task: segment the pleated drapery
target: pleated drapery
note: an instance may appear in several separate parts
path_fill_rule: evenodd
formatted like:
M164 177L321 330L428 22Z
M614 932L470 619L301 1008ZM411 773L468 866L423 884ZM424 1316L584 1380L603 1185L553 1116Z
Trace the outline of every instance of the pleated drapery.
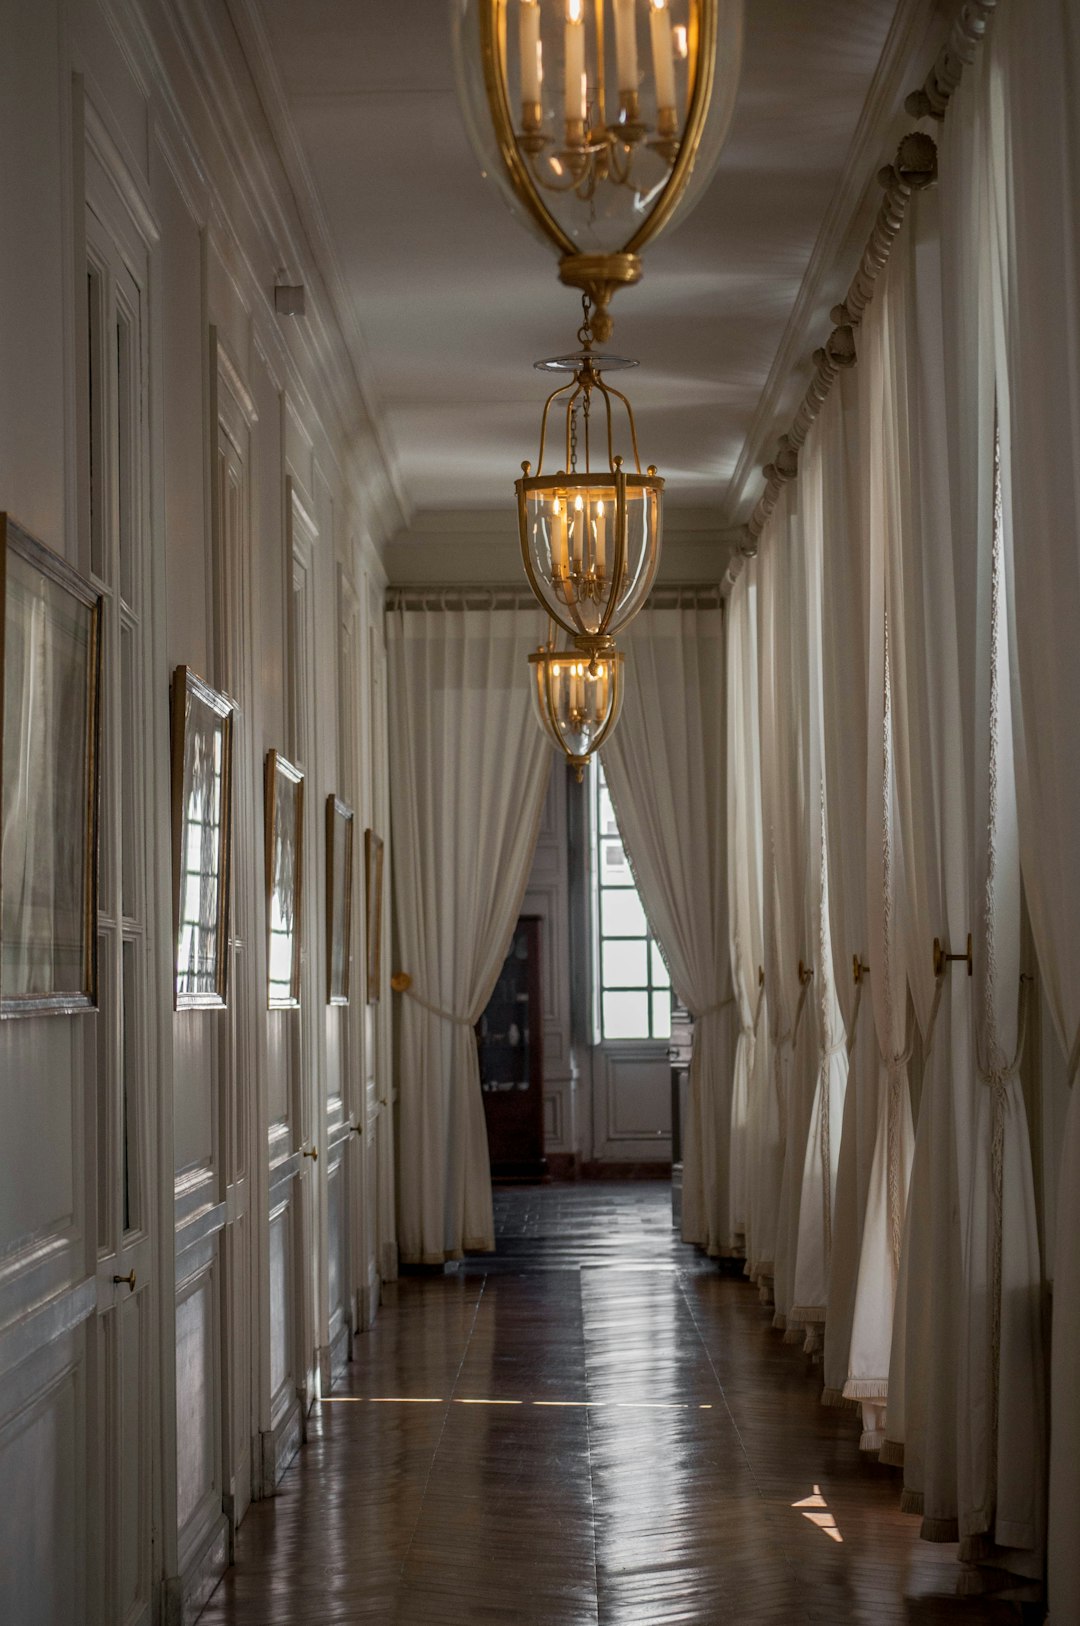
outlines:
M969 1184L967 1157L974 1127L969 979L962 959L935 973L932 944L963 954L969 925L967 788L951 528L938 195L933 190L914 199L907 229L893 255L904 281L907 345L912 362L898 489L897 525L889 540L887 590L890 613L898 798L905 865L909 984L922 1040L922 1090L894 1321L884 1459L904 1462L904 1507L923 1516L923 1534L930 1539L957 1539L957 1406L962 1294L961 1214Z
M769 525L769 545L761 548L758 559L758 681L760 729L763 872L763 925L766 1010L769 1019L770 1067L778 1125L776 1158L761 1163L761 1277L771 1277L775 1303L774 1325L784 1329L791 1302L790 1203L797 1154L800 1188L805 1131L800 1143L797 1043L804 1003L798 964L806 959L807 925L804 800L805 776L801 774L798 681L803 669L797 590L792 574L799 569L799 555L789 548L793 492L786 486Z
M756 1277L758 1262L754 1236L752 1200L756 1185L759 1092L755 1088L755 1062L761 1028L763 992L763 950L761 900L762 876L760 762L757 692L756 564L750 561L729 600L727 615L726 737L727 741L727 854L731 966L739 1029L733 1073L730 1166L730 1205L732 1237L745 1253L748 1274Z
M848 1067L846 1037L834 977L829 898L830 887L823 672L822 602L825 515L825 438L829 425L819 422L811 429L801 455L797 545L803 563L801 604L806 626L802 719L805 735L807 891L809 909L808 980L804 1020L808 1024L810 1111L803 1153L799 1193L790 1323L807 1328L806 1348L809 1353L820 1347L827 1310L839 1150Z
M530 711L528 656L543 634L535 609L397 609L387 613L392 849L397 959L413 983L400 1008L398 1226L400 1253L405 1262L440 1263L467 1250L494 1247L489 1163L474 1028L488 1000L507 952L525 889L553 757Z
M684 1128L683 1235L715 1255L730 1254L735 1249L729 1189L732 1076L738 1018L731 980L726 859L724 700L724 617L720 607L647 608L636 619L623 640L628 672L620 724L602 754L612 803L650 925L661 946L677 994L695 1019L687 1118Z
M866 533L861 459L862 423L868 414L866 369L842 372L821 413L823 536L822 651L829 856L829 903L834 979L848 1039L849 1065L838 1162L823 1363L823 1400L839 1405L848 1375L852 1321L877 1121L877 1050L868 990L866 867L867 729L869 582L864 541Z
M863 1416L862 1449L879 1450L883 1442L894 1305L914 1138L908 1076L911 1036L907 1012L907 941L903 924L904 866L896 782L890 632L886 586L888 547L896 526L902 438L906 432L909 357L903 323L904 281L900 262L889 261L861 327L860 368L865 368L870 407L866 423L867 539L869 574L866 837L869 987L878 1050L875 1139L857 1280L845 1396L860 1403Z
M993 59L1000 86L998 108L1004 120L997 176L997 267L1001 292L1002 364L998 380L1005 524L1003 541L1011 618L1012 697L1022 865L1042 984L1063 1056L1068 1057L1073 1081L1061 1131L1052 1263L1053 1311L1048 1589L1052 1626L1080 1620L1080 1544L1077 1540L1080 1476L1080 1097L1075 1081L1080 1031L1080 849L1075 831L1080 789L1080 479L1074 448L1080 443L1080 162L1080 17L1070 0L1013 0L996 20Z

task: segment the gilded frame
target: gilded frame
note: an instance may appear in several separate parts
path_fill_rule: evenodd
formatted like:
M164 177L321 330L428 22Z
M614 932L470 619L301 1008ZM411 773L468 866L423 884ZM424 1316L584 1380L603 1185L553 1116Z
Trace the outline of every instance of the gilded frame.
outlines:
M370 827L365 832L365 911L366 995L367 1003L377 1003L380 998L382 966L382 909L384 842Z
M265 778L267 985L268 1009L291 1009L300 1007L303 888L304 773L273 748L267 752ZM282 828L281 812L291 805L291 828ZM287 967L280 964L286 941L288 946Z
M232 781L235 702L215 690L185 664L174 669L171 700L171 772L173 887L173 988L174 1010L222 1008L228 1004L232 845ZM185 874L198 876L198 892L213 891L212 907L205 919L184 919ZM207 760L206 749L215 750L220 741L219 770L216 774L216 807L199 801L198 766ZM196 844L196 829L217 829L217 865L207 864L205 841L199 845L197 870L184 872L185 855ZM189 938L195 961L209 960L207 965L182 967L184 935ZM209 938L209 950L201 946Z
M351 972L354 826L355 822L353 809L336 795L330 793L326 800L326 937L327 959L327 1004L334 1006L347 1006L350 1001ZM337 863L339 834L342 840L341 863Z
M29 917L21 946L33 949L35 916L45 907L50 931L36 936L39 957L44 946L51 967L62 942L56 930L62 920L53 895L46 906L36 902L36 881L55 895L57 877L69 872L73 845L77 864L76 900L69 909L67 952L78 954L80 965L77 987L29 987L13 993L5 986L8 952L4 940L7 865L0 847L0 1017L77 1013L98 1008L98 919L101 719L102 597L66 560L31 535L8 514L0 513L0 714L4 720L0 743L0 818L4 827L9 825L8 789L3 758L8 729L7 701L15 702L5 683L7 660L15 647L8 637L8 616L15 603L9 564L11 558L42 579L35 628L43 654L51 651L50 674L68 657L67 679L75 685L83 755L80 796L70 777L70 758L63 732L68 695L59 684L38 703L52 704L61 715L47 717L56 726L30 728L28 722L10 724L17 756L56 788L48 804L36 803L33 867L22 896L30 895L21 912ZM63 622L58 616L57 589L78 609ZM54 834L51 857L39 858L42 828ZM80 801L79 809L62 807L66 792ZM49 752L55 759L51 778L48 773Z

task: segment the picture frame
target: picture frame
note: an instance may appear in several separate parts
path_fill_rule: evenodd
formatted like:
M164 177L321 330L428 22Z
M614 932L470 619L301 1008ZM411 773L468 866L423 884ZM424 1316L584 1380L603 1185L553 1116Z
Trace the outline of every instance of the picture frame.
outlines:
M351 945L353 873L354 809L332 793L326 799L326 917L327 939L327 1003L333 1006L348 1006L350 999Z
M301 966L303 877L304 773L273 748L266 756L265 799L267 925L267 997L269 1009L299 1008L301 1001Z
M382 902L384 842L371 828L365 831L365 891L366 997L368 1003L377 1003L380 997L382 953Z
M68 562L6 514L0 513L0 826L0 1017L73 1013L98 1008L98 913L101 719L102 597Z
M228 1000L229 944L231 895L232 792L234 701L214 689L186 665L177 666L172 678L171 716L174 943L173 989L175 1010L227 1007Z

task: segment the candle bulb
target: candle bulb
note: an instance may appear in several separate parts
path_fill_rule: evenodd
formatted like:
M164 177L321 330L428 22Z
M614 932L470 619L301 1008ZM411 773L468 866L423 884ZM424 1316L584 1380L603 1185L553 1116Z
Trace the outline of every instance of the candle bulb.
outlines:
M603 500L598 500L596 509L595 530L594 564L596 580L604 580L606 571L606 517Z
M673 51L667 0L651 0L650 29L657 107L658 111L674 109L676 104Z
M540 11L539 0L521 0L519 15L519 38L521 97L523 109L523 124L528 124L533 116L533 110L541 98L540 86L541 78Z
M564 107L567 124L584 121L586 93L585 60L584 0L567 0L567 14L564 32L565 48Z
M602 723L607 710L608 674L608 667L606 662L601 662L594 691L595 701L595 720L598 725Z
M579 493L575 500L575 509L573 525L572 551L574 574L580 576L583 566L584 536L585 520L583 499Z
M616 54L618 87L621 92L636 92L638 87L638 68L635 17L635 0L614 0Z

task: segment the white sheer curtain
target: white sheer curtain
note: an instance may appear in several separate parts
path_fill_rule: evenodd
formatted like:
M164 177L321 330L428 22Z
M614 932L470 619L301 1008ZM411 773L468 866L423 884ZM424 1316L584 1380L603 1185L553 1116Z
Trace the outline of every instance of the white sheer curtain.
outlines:
M752 1197L754 1186L754 1065L761 1006L759 970L763 963L761 903L762 866L760 761L757 692L756 568L751 561L737 582L727 605L727 680L726 684L728 820L727 867L732 976L739 1027L732 1088L730 1179L731 1232L737 1243L741 1237L749 1274L754 1272Z
M831 425L818 421L812 428L800 455L800 532L798 543L803 565L799 609L806 628L802 716L806 734L804 760L807 787L804 805L808 903L810 912L808 950L813 960L805 1012L811 1055L809 1077L812 1093L801 1175L790 1321L807 1328L807 1351L820 1347L821 1333L826 1320L837 1171L848 1064L845 1033L835 985L829 907L828 795L825 772L822 587L825 519L823 441Z
M536 610L447 608L433 611L398 608L387 613L391 739L390 776L396 958L413 983L401 1002L399 1068L399 1244L404 1261L430 1263L494 1245L487 1141L473 1028L493 989L509 945L526 883L553 757L531 713L527 656L543 635L541 618Z
M728 692L729 724L735 751L729 782L729 810L734 806L737 822L734 847L729 854L729 894L734 929L739 931L739 944L732 963L745 966L749 943L751 986L753 990L752 1045L747 1083L746 1172L746 1274L758 1284L763 1301L771 1302L782 1147L778 1099L774 1079L767 990L764 981L764 906L766 869L763 842L761 724L759 697L759 650L760 608L759 561L750 558L736 581L729 602L728 658L732 685ZM757 891L744 891L752 879ZM741 667L736 679L735 662Z
M951 529L938 193L918 194L892 252L903 294L910 365L906 424L900 424L897 524L888 541L887 588L892 635L897 783L907 886L905 905L910 987L923 1042L922 1090L895 1315L883 1460L904 1461L905 1509L923 1514L923 1536L939 1540L957 1539L957 1382L963 1296L960 1216L969 1186L965 1167L974 1124L969 984L962 961L934 976L932 940L962 954L969 926L968 827Z
M866 836L869 579L866 552L866 505L861 448L869 418L868 370L862 367L841 374L824 405L820 419L823 486L823 674L829 861L829 905L834 978L848 1038L849 1064L837 1175L823 1363L823 1402L840 1405L847 1376L858 1270L877 1124L877 1049L867 980ZM860 981L854 979L855 962L860 966Z
M684 1236L716 1255L733 1251L728 1185L732 1073L737 1017L731 985L727 899L724 704L725 672L723 611L718 607L649 608L640 613L623 640L628 669L622 717L602 756L613 805L650 924L662 947L677 994L695 1018L684 1163Z
M805 959L806 897L798 720L797 681L803 665L793 602L797 602L792 574L798 563L789 546L793 492L786 485L761 541L758 559L758 659L761 742L765 986L770 1032L771 1073L778 1121L776 1160L761 1162L761 1249L765 1265L771 1248L771 1272L776 1305L774 1325L784 1329L791 1300L789 1197L799 1135L795 1109L796 1043L802 1015L798 961ZM797 1152L800 1177L805 1136Z
M1060 1044L1075 1073L1080 1046L1080 846L1075 832L1080 783L1080 475L1074 448L1080 443L1080 151L1080 16L1071 0L1008 0L994 23L993 49L1002 82L1000 107L1010 114L1002 152L998 273L1003 292L1004 374L999 380L1003 473L1009 524L1005 531L1014 669L1013 703L1023 872L1042 979ZM1080 1506L1080 1385L1076 1378L1080 1336L1080 1093L1074 1080L1061 1143L1054 1262L1048 1579L1050 1619L1057 1626L1080 1620L1080 1543L1077 1539L1077 1510Z
M948 250L946 288L952 303L945 325L951 396L952 541L956 590L960 690L968 741L968 906L974 943L974 976L969 985L975 1066L966 1212L962 1209L963 1301L959 1347L957 1478L961 1557L984 1567L967 1572L965 1589L996 1589L1016 1578L1037 1582L1043 1567L1045 1435L1041 1333L1041 1272L1026 1110L1018 1074L1025 1033L1020 978L1021 897L1008 631L1009 503L1002 504L995 468L996 424L1001 421L1004 464L1009 465L1009 405L1002 367L1000 207L993 193L1007 163L998 34L993 30L965 76L950 115L954 143L946 155L957 168L948 181L941 223Z
M904 867L895 774L892 662L886 581L887 545L895 529L901 438L907 415L908 359L904 338L902 262L891 260L880 279L860 335L860 366L867 370L868 403L867 442L869 593L869 657L866 828L869 982L879 1054L875 1143L860 1256L845 1395L861 1404L863 1416L862 1449L878 1451L883 1443L893 1312L914 1137L908 1079L910 1044L907 1019L907 948L903 927Z

